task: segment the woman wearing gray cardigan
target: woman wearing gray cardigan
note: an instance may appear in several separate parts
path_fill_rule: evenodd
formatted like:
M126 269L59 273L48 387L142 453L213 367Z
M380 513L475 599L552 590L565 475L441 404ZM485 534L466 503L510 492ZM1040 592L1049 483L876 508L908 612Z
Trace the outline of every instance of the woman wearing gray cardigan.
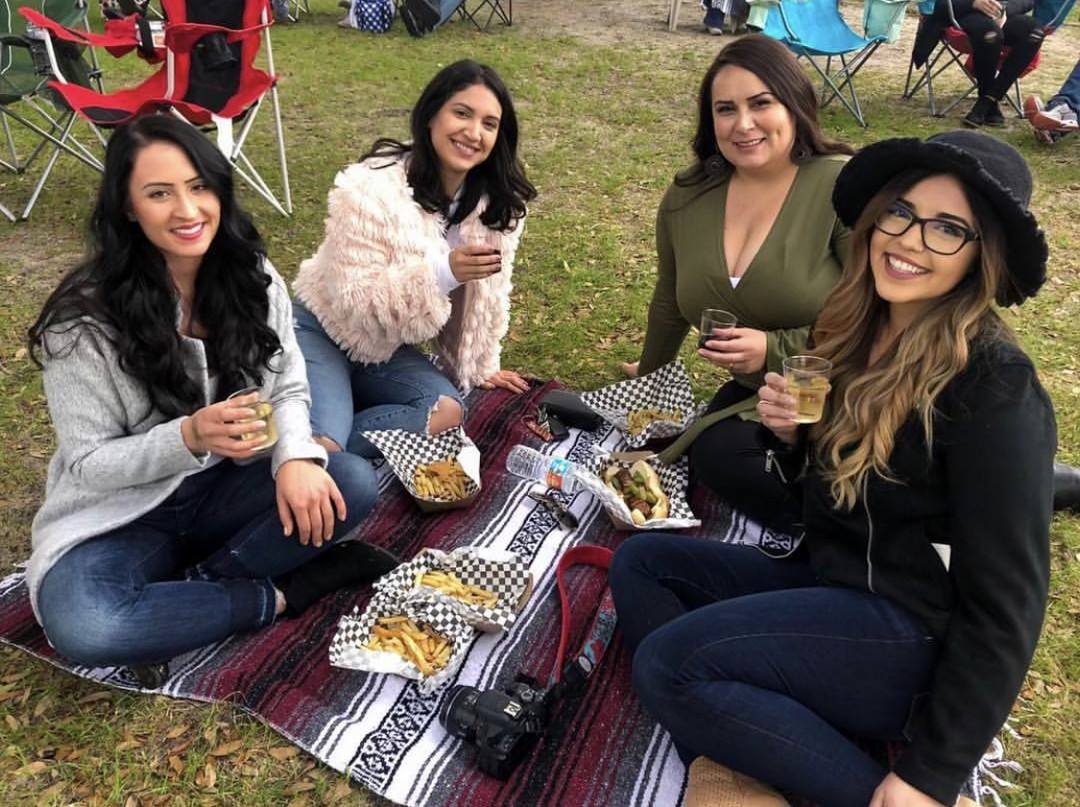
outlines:
M284 613L297 613L325 592L372 579L397 564L392 555L363 543L342 543L371 508L378 492L373 471L365 459L344 452L331 458L311 438L305 364L293 336L291 306L285 284L268 262L251 219L234 203L230 166L218 150L192 127L166 116L148 116L116 131L108 146L104 177L90 226L97 249L56 288L29 332L30 349L43 361L44 385L58 444L48 470L45 500L34 521L27 579L35 612L54 648L77 663L95 666L129 665L144 686L158 686L167 675L167 659L242 631L260 628ZM271 422L254 405L260 400L273 405Z

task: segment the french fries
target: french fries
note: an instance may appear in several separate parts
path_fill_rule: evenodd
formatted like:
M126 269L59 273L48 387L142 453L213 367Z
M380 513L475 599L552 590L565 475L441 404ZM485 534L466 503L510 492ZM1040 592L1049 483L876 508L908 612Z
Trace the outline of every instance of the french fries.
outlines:
M480 587L466 584L452 572L434 571L418 572L415 582L417 586L425 586L436 589L469 605L493 608L498 604L498 598L496 594Z
M430 500L447 502L465 499L467 494L466 487L469 479L461 466L452 455L447 458L416 467L413 478L414 489L419 497Z
M405 616L385 616L378 618L371 629L370 636L364 647L370 650L395 653L415 665L425 677L430 676L442 669L448 664L452 648L450 641L426 626L422 628L411 619Z
M682 411L678 409L664 410L653 408L647 408L638 410L632 410L627 413L627 430L632 435L639 435L652 423L658 421L666 421L676 423L681 423L683 419Z

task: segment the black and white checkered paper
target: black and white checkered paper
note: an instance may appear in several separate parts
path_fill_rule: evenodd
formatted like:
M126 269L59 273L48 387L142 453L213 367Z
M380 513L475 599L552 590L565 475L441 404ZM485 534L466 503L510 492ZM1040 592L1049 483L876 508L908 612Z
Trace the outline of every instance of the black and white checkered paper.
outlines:
M624 381L581 394L582 401L623 433L627 444L634 449L643 446L651 439L669 437L682 433L692 421L696 414L692 388L685 366L680 358L644 376ZM682 415L678 423L668 420L651 422L641 433L634 435L629 433L627 418L630 411L653 409L663 411L677 411Z
M329 650L330 663L334 666L361 671L393 674L419 681L418 687L423 694L430 694L455 676L466 656L476 634L455 608L432 598L403 601L397 594L380 592L371 599L362 614L357 607L350 615L341 617ZM427 625L451 643L452 649L447 665L426 678L414 663L393 652L371 650L363 646L369 640L372 627L380 616L407 616L420 626Z
M658 461L655 457L645 460L658 475L662 489L669 499L669 513L667 517L650 519L642 525L634 524L629 508L619 494L603 482L603 472L614 464L630 469L633 462L612 459L609 454L600 454L592 458L587 464L584 472L577 474L581 483L598 498L617 528L637 530L680 529L700 526L700 520L695 517L690 507L687 497L689 477L688 459L684 456L677 462L669 465Z
M379 431L366 431L361 434L378 448L395 474L413 497L421 501L442 502L442 500L428 499L417 494L413 480L417 466L449 458L456 458L468 477L465 485L466 499L480 490L479 453L475 445L466 435L463 429L459 427L436 435L420 434L399 429Z
M531 574L523 559L515 553L486 547L461 547L448 553L435 549L423 549L412 559L381 578L375 584L376 589L409 601L427 598L441 600L458 611L468 624L481 630L491 632L508 629L515 620L519 604L531 586ZM418 577L429 571L452 572L465 584L479 587L495 594L498 599L496 607L490 608L465 603L439 590L418 584Z

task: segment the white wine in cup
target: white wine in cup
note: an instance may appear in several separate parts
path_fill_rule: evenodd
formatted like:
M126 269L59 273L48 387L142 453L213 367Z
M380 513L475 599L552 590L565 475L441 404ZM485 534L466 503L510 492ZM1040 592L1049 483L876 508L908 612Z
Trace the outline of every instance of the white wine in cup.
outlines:
M266 425L264 429L253 430L240 435L238 439L244 441L255 439L261 436L265 436L264 442L255 449L259 452L269 450L275 445L278 439L278 435L273 416L273 407L269 402L261 399L248 406L256 413L253 417L241 420L236 422L243 424L264 421ZM260 391L258 387L249 387L233 393L228 396L227 400L246 396Z
M796 423L809 424L818 422L822 417L825 401L830 389L829 376L832 365L828 360L812 356L795 356L784 359L783 364L784 376L787 383L787 393L795 399L797 410L794 419Z

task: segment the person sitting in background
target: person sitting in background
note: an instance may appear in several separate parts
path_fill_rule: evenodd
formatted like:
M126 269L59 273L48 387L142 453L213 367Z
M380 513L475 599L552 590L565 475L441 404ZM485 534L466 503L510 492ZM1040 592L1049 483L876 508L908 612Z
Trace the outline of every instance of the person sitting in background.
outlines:
M734 376L717 391L706 414L664 455L670 458L692 446L690 459L695 478L759 521L784 532L799 532L788 518L790 492L765 470L764 454L757 448L756 391L766 370L778 370L784 358L803 352L809 327L838 278L848 247L848 232L828 203L835 179L852 149L825 137L818 123L816 92L790 51L776 40L753 33L724 46L700 84L693 166L678 174L659 205L656 229L658 270L640 362L622 366L628 374L647 374L675 358L691 326L698 326L703 309L719 308L735 314L739 326L709 338L697 355Z
M1078 60L1072 71L1057 93L1045 105L1038 96L1032 95L1026 98L1024 104L1024 114L1031 125L1035 135L1041 142L1052 144L1065 135L1074 132L1079 128L1078 117L1080 110L1080 60Z
M48 468L45 499L33 522L27 581L34 610L52 646L75 663L91 666L131 666L142 684L155 688L166 678L169 658L303 610L325 592L373 579L397 565L390 554L360 542L341 543L372 508L378 488L372 466L359 456L328 456L311 438L304 362L293 336L291 306L286 286L270 264L251 220L234 201L231 167L219 150L190 124L154 114L117 129L108 143L102 182L91 221L94 252L63 279L28 332L30 355L43 357L44 387L58 443ZM266 449L271 424L252 407L258 400L270 403L277 443ZM253 386L254 393L228 397Z
M923 64L945 28L952 24L953 17L967 36L972 52L974 78L977 84L978 98L963 120L966 126L1005 126L1005 120L998 104L1038 53L1044 38L1043 27L1031 14L1034 8L1034 0L937 0L932 14L924 20L917 35L912 57L917 68ZM1008 54L1002 59L1003 49L1008 49Z
M1021 155L1009 145L980 133L959 130L928 138L886 140L861 150L838 176L833 201L840 218L853 229L851 255L812 332L814 353L833 362L822 420L810 427L796 425L797 404L782 375L768 373L759 395L763 444L802 492L806 537L795 556L775 560L750 547L672 535L638 534L616 550L609 573L620 627L633 653L633 687L645 707L669 732L689 770L686 807L780 807L788 802L771 787L827 807L939 807L957 804L958 792L1010 713L1037 644L1048 595L1054 413L1034 367L992 305L1017 305L1038 291L1046 277L1047 243L1030 209L1031 176ZM856 744L852 737L907 741L891 773Z
M499 387L516 393L528 390L527 381L515 371L500 369L501 341L508 329L512 269L527 210L526 205L536 194L517 155L518 126L510 94L494 69L465 59L443 68L425 87L411 115L411 144L380 138L360 161L339 173L329 196L324 240L313 257L302 262L295 283L295 333L305 359L312 392L311 424L317 440L331 452L344 450L375 458L380 453L362 433L367 430L401 429L435 435L463 424L463 389ZM415 347L429 339L438 354L438 367Z

